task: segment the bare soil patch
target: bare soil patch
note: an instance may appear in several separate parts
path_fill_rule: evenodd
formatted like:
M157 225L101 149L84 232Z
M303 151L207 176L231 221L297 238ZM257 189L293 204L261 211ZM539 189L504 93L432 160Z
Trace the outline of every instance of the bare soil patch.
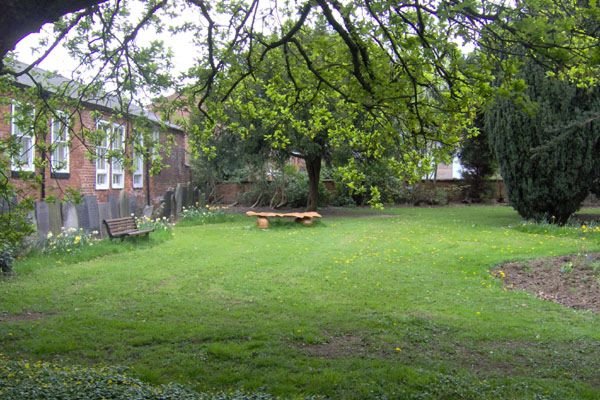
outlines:
M302 343L297 346L305 353L310 356L334 359L334 358L349 357L364 356L369 353L368 345L362 337L351 335L345 335L341 336L332 336L325 343L311 344Z
M600 313L600 252L584 255L574 255L544 258L519 262L509 262L495 268L492 273L496 276L503 279L505 287L512 289L524 290L533 294L540 298L558 303L572 308L590 310L596 313Z
M18 314L9 314L4 312L0 312L0 322L7 322L28 321L32 321L41 319L46 317L50 314L30 311L26 311Z

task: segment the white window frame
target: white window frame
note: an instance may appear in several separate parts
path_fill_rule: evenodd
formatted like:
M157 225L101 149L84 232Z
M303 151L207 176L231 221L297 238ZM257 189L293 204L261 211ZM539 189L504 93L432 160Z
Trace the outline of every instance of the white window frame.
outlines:
M113 157L110 162L111 166L111 172L110 177L111 187L115 189L124 189L125 171L123 161ZM125 125L113 124L111 143L111 150L115 151L119 151L124 155L125 143Z
M51 122L51 162L52 172L57 173L70 173L70 159L69 136L69 123L68 119L69 117L65 112L57 111ZM63 160L57 160L62 151ZM62 135L56 132L62 130Z
M144 174L144 158L143 153L136 149L136 147L139 149L143 149L143 138L140 134L139 140L136 146L134 144L133 153L133 163L132 184L133 188L143 188Z
M111 125L108 121L98 120L96 126L97 130L105 132L100 141L96 146L96 159L95 188L98 190L105 190L109 189L109 174L110 166L109 161L106 156L108 149L108 142L111 131ZM103 182L99 184L99 177L103 177Z
M23 149L21 147L21 152L17 158L11 159L11 170L17 172L35 172L35 166L34 162L35 152L35 135L33 135L33 127L30 128L29 132L22 132L20 128L17 126L16 121L15 114L21 105L19 102L13 101L11 104L11 136L16 137L18 141L22 144L23 139L29 139L30 142L27 149L23 153ZM22 157L25 153L27 158L27 163L22 163Z

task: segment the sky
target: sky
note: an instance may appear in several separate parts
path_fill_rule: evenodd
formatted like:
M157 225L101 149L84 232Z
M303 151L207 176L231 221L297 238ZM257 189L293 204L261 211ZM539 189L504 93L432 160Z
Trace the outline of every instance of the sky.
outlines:
M195 58L199 55L193 50L196 46L193 43L193 38L190 34L180 33L175 37L168 32L158 33L153 30L145 30L140 33L139 38L140 43L148 43L149 41L159 39L164 41L166 47L170 48L174 54L173 61L174 66L173 73L177 75L186 71L195 64ZM78 65L77 61L70 57L66 49L60 44L40 63L39 67L48 71L57 72L62 75L68 77L72 76L72 72ZM17 60L26 63L32 63L40 56L41 52L34 52L34 48L38 47L39 41L45 37L52 37L52 24L46 24L39 33L31 34L19 42L16 47L15 52ZM133 1L130 4L132 11L132 21L137 16L141 15L143 2ZM186 20L183 18L179 19L165 21L168 23L179 23ZM189 21L191 16L187 14L187 20Z

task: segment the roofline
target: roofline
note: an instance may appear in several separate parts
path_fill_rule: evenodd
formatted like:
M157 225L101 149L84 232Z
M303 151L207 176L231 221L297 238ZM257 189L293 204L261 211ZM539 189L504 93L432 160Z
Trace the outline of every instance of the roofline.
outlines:
M66 91L65 96L78 101L89 108L94 108L113 113L117 110L109 105L112 103L116 105L120 104L114 96L107 96L106 99L96 101L92 99L79 98L73 94L82 84L72 79L67 78L59 74L36 67L31 69L30 74L37 75L34 82L29 76L23 75L15 77L14 84L19 87L24 88L29 88L34 87L34 83L38 83L43 91L48 93L57 94L51 88L52 86L56 88L62 85L73 85L74 90ZM129 107L125 115L131 117L140 117L158 125L164 125L170 129L185 133L183 128L169 121L162 120L155 112L135 106ZM28 65L18 61L14 61L11 66L16 70L24 70ZM101 104L102 100L109 104ZM52 79L56 83L51 83Z

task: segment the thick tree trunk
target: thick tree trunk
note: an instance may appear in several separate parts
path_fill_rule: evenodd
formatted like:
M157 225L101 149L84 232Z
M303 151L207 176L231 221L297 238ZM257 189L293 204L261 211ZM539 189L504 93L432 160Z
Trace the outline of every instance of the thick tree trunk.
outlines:
M6 55L8 51L13 50L16 44L27 35L39 31L43 24L53 22L66 14L78 11L91 6L105 2L107 0L8 0L2 2L0 14L0 70L2 65L2 61Z
M309 188L308 199L306 210L309 211L316 211L318 206L318 191L320 179L321 162L322 160L320 156L318 157L305 159L309 182L308 183Z

